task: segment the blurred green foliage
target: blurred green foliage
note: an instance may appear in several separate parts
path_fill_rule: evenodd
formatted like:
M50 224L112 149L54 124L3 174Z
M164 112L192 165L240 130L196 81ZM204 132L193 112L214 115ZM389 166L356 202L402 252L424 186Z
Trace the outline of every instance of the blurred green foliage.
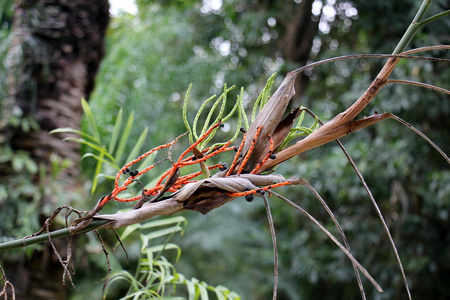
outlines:
M224 82L239 87L227 97L237 97L241 86L245 88L244 107L256 98L268 77L278 71L274 87L281 81L284 73L298 66L295 62L286 61L277 47L295 13L296 1L217 1L220 6L211 6L211 1L141 1L136 1L140 12L136 15L123 14L113 19L108 33L107 51L90 104L102 141L113 136L116 122L120 115L129 116L134 111L134 123L128 141L137 141L147 126L148 130L143 147L149 149L172 140L185 130L182 118L183 98L188 87L192 82L190 120L203 101L212 95L222 93ZM450 167L425 141L398 123L389 119L343 139L344 144L363 174L389 225L399 250L414 298L449 299L450 241ZM247 299L266 299L271 297L273 262L271 241L263 204L256 201L250 204L239 198L205 216L190 212L183 214L190 221L184 235L173 240L183 250L183 257L175 267L187 277L208 278L208 283L214 286L224 284ZM386 291L380 295L364 280L368 299L405 299L406 294L394 255L365 191L337 145L330 144L303 154L278 168L276 172L305 178L317 189L335 213L348 236L354 254ZM351 265L345 255L318 230L281 201L272 198L272 210L276 226L280 260L279 299L359 299L360 295ZM321 21L311 52L311 61L352 53L391 53L416 12L420 1L363 1L315 1L318 13L313 16ZM293 100L295 106L303 105L311 109L325 122L354 102L367 87L384 63L383 59L361 59L338 62L318 67L307 73L309 84L301 98ZM425 133L446 152L450 153L450 103L446 95L412 86L388 84L363 113L368 114L387 111L398 115ZM447 88L450 77L448 64L407 60L400 62L392 77L419 81ZM450 18L446 17L424 27L413 40L411 47L450 43ZM298 203L332 230L332 222L316 199L306 189L298 187L282 187L279 191ZM430 15L450 8L447 0L436 0L430 9ZM92 177L96 171L95 159L83 159L84 172ZM449 58L448 51L432 51L425 55ZM96 192L98 197L111 188L105 182ZM136 144L130 142L125 145L124 152L131 153ZM98 263L92 270L102 270L105 265ZM86 119L83 132L89 127ZM129 253L137 247L131 244ZM325 9L333 13L324 14Z
M139 12L137 16L123 15L114 20L109 35L109 50L98 84L93 104L106 129L114 122L114 110L136 110L136 119L142 122L134 130L148 126L151 146L173 139L180 131L179 113L184 92L190 83L195 84L190 99L201 101L220 91L224 82L246 88L244 103L248 104L261 89L261 84L274 71L282 72L296 67L295 63L284 61L276 46L295 10L295 1L224 1L217 9L208 1L182 5L175 1L165 3L138 1ZM450 201L448 182L450 171L444 160L418 136L396 122L385 121L342 140L358 165L386 217L399 249L415 297L432 296L444 299L448 265L448 236ZM176 240L184 252L184 258L177 264L184 273L199 277L207 276L212 284L226 284L240 293L245 300L270 298L272 277L272 251L262 203L247 204L238 199L206 216L185 215L190 221L185 236ZM381 295L367 284L368 297L372 299L400 299L406 294L401 282L401 276L386 237L361 184L338 147L330 144L304 154L277 169L285 175L300 176L310 181L334 210L348 235L355 254L386 290ZM283 203L273 199L273 211L280 250L280 297L286 299L335 298L356 299L360 297L351 266L343 254L321 233ZM310 56L315 60L353 53L390 53L408 26L417 8L417 1L387 1L328 1L320 8L334 9L334 18L323 14ZM316 68L308 73L310 83L302 98L294 101L310 108L325 121L344 109L361 95L383 64L382 59L362 59L334 63ZM375 110L392 112L418 127L448 153L450 104L447 96L412 86L393 85L385 87L364 113L369 114ZM445 87L450 75L447 65L420 61L402 61L391 77L421 81ZM445 18L423 29L412 42L412 47L449 43L449 19ZM331 227L331 221L314 197L302 188L284 187L282 193L297 201L312 214ZM429 14L449 8L446 1L435 1ZM446 51L436 51L425 55L449 57Z
M244 103L247 107L261 89L261 85L272 72L280 72L275 82L280 83L283 72L294 68L297 64L285 60L276 47L295 11L295 1L225 1L216 9L205 1L182 5L176 1L167 3L138 1L139 15L123 15L113 20L108 39L108 55L104 63L93 100L93 108L107 133L119 108L136 111L136 137L142 128L149 126L149 147L172 140L181 130L181 99L189 84L194 83L190 99L198 101L193 110L212 94L220 91L224 83L245 87ZM385 215L399 249L414 296L433 295L437 300L446 298L445 282L448 277L448 238L450 199L448 184L450 170L443 159L417 135L394 121L385 121L344 139L344 144L357 163ZM175 240L182 247L184 257L176 267L188 275L203 278L208 277L211 284L226 284L247 299L265 299L270 297L272 278L272 253L270 237L262 203L249 204L238 199L204 216L197 216L192 213L183 214L191 221L184 236ZM381 295L365 282L369 299L400 299L406 296L392 250L363 188L341 151L335 145L330 144L304 154L279 167L277 172L304 177L318 190L337 215L348 235L355 254L386 290ZM324 235L285 204L274 199L272 208L280 251L280 299L356 299L360 297L351 265L342 253ZM335 11L334 18L322 15L321 25L314 41L311 56L313 60L354 53L390 53L408 26L417 8L417 1L328 1L321 5ZM294 101L310 108L326 121L344 109L359 97L382 66L382 59L362 59L334 63L316 68L307 74L310 82L302 98ZM385 87L364 113L369 114L375 110L392 112L418 127L448 153L450 104L447 96L413 86L391 85ZM421 81L445 87L450 75L447 65L420 61L402 61L391 77ZM423 29L414 40L411 47L448 43L449 18L445 18ZM311 194L300 187L284 188L280 190L328 225L332 225L325 212ZM429 14L449 8L446 1L435 1ZM436 51L425 55L448 58L448 52Z

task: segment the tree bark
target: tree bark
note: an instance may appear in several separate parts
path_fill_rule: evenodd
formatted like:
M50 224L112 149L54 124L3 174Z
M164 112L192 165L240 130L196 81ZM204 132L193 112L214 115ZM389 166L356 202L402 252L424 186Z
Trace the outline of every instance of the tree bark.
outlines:
M8 80L9 96L3 105L4 116L9 116L18 111L25 117L32 117L39 125L39 130L26 133L20 130L9 129L8 139L14 148L28 150L36 161L48 164L51 153L56 153L62 157L78 161L78 145L74 143L69 144L62 141L60 136L47 134L50 130L61 127L69 127L78 128L82 113L80 99L88 97L94 86L94 78L103 54L103 39L109 18L108 5L106 0L92 2L85 0L70 1L58 0L43 0L39 1L21 0L16 3L12 35L13 41L8 56L11 63ZM77 176L78 167L74 166L67 170L68 175Z
M26 151L38 166L45 166L48 175L51 171L51 158L55 156L72 161L72 164L58 175L58 184L64 185L63 190L72 191L81 185L79 177L79 147L77 143L67 143L61 140L62 135L49 135L50 130L62 127L79 128L82 115L81 98L88 98L94 87L94 79L104 52L104 38L109 19L109 4L107 0L90 1L86 0L18 0L15 4L14 19L11 33L13 38L8 54L9 65L7 83L8 87L7 96L2 103L2 114L0 124L0 142L14 150ZM66 291L62 283L62 269L49 247L42 251L34 253L30 259L13 260L3 261L7 275L16 288L16 299L66 299ZM11 126L13 118L19 118L23 123L30 119L38 125L31 130L23 130L24 126ZM8 177L1 178L3 184L8 184L8 180L16 175L8 168ZM48 197L41 199L40 207L46 202L56 200ZM6 203L0 203L0 207L8 205L8 201L19 201L8 196ZM6 170L9 166L2 164L0 170Z

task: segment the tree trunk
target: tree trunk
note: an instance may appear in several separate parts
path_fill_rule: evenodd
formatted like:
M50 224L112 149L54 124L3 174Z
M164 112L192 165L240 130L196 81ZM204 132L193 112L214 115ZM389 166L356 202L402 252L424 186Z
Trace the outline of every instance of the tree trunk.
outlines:
M88 0L17 0L15 6L12 34L13 39L8 55L9 65L7 83L9 89L2 105L2 117L0 123L0 142L14 151L25 151L38 166L43 166L49 175L51 171L51 160L55 155L63 159L68 159L73 163L58 175L57 182L65 193L76 190L81 184L79 177L79 145L62 141L61 135L50 135L49 131L56 128L65 127L79 128L82 115L81 98L88 98L94 86L94 78L104 53L103 49L105 32L109 21L109 4L107 0L92 1ZM16 287L16 299L65 299L66 292L62 282L62 268L49 247L41 251L35 252L30 259L3 260L6 274ZM14 172L8 163L2 163L0 169L2 176L2 184L8 186L20 172ZM0 203L0 209L8 207L12 201L30 201L22 194L20 200L8 194L6 199ZM57 202L51 197L42 197L39 207L49 202ZM30 181L38 184L37 175ZM70 204L71 199L65 199L65 203ZM38 125L26 130L33 123ZM16 218L21 218L18 210ZM62 249L64 243L59 243Z

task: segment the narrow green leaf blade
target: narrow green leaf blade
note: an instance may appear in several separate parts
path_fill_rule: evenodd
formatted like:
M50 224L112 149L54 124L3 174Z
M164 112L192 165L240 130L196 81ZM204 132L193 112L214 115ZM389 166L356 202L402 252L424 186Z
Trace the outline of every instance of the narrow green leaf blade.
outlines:
M147 126L141 134L138 140L128 156L126 160L127 162L132 160L136 158L141 150L142 146L146 139L148 131L148 127Z
M187 220L185 217L181 216L176 216L174 217L166 218L164 219L156 220L142 224L142 229L146 229L163 226L167 226L175 224L180 224L184 223L185 225L187 224Z
M147 234L145 234L146 239L149 240L172 234L172 233L177 232L183 231L183 228L180 226L173 226L173 227L161 229L157 230Z
M91 193L92 195L95 191L100 177L97 176L101 173L103 163L102 160L105 152L103 151L101 152L100 153L100 160L97 160L97 164L96 169L94 175L94 180L91 189Z
M109 146L108 148L110 153L113 153L115 149L117 142L122 123L123 114L123 110L121 109L120 109L117 116L112 135Z
M106 150L103 146L89 142L81 138L67 138L64 140L69 140L78 142L79 143L90 147L102 153L106 156L113 161L114 161L114 159Z
M131 130L134 120L134 113L132 112L129 117L125 128L122 136L120 140L119 146L116 153L115 157L115 161L118 162L119 162L121 157L122 157L125 147L128 141Z
M85 153L81 158L81 160L88 157L92 157L99 161L103 161L101 162L105 163L118 170L119 168L119 166L112 162L100 156L96 155L92 153Z
M120 237L122 241L126 239L131 233L140 228L141 228L141 224L137 223L126 227L124 231L121 235Z
M68 127L62 127L64 128L59 128L52 130L49 132L50 134L61 133L72 133L80 135L81 137L89 139L99 144L101 143L91 135L88 134L82 131L78 130Z
M87 102L83 97L81 100L82 108L85 114L91 131L92 131L92 135L93 135L95 139L99 140L100 138L93 114Z

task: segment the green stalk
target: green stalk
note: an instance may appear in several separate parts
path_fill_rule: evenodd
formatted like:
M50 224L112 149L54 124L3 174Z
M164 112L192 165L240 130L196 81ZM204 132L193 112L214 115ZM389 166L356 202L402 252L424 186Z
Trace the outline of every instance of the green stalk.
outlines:
M53 231L49 233L44 233L37 236L31 237L24 239L20 239L7 242L0 244L0 252L24 247L34 244L36 244L48 241L50 239L56 239L64 237L69 237L71 234L68 228L64 228L59 230ZM109 222L108 220L103 220L97 219L99 220L94 220L85 228L81 231L75 234L83 233L97 229L102 226Z
M412 22L405 33L395 49L392 54L399 54L407 49L406 48L420 28L431 22L443 17L450 15L450 10L442 12L423 20L425 14L431 4L432 0L424 0Z
M430 5L432 0L424 0L421 5L412 22L396 47L392 54L398 54L404 51L407 47L417 32L424 24L421 24L420 22L424 16Z
M442 12L426 19L420 22L421 25L423 26L431 22L443 17L450 15L450 10L449 10Z

